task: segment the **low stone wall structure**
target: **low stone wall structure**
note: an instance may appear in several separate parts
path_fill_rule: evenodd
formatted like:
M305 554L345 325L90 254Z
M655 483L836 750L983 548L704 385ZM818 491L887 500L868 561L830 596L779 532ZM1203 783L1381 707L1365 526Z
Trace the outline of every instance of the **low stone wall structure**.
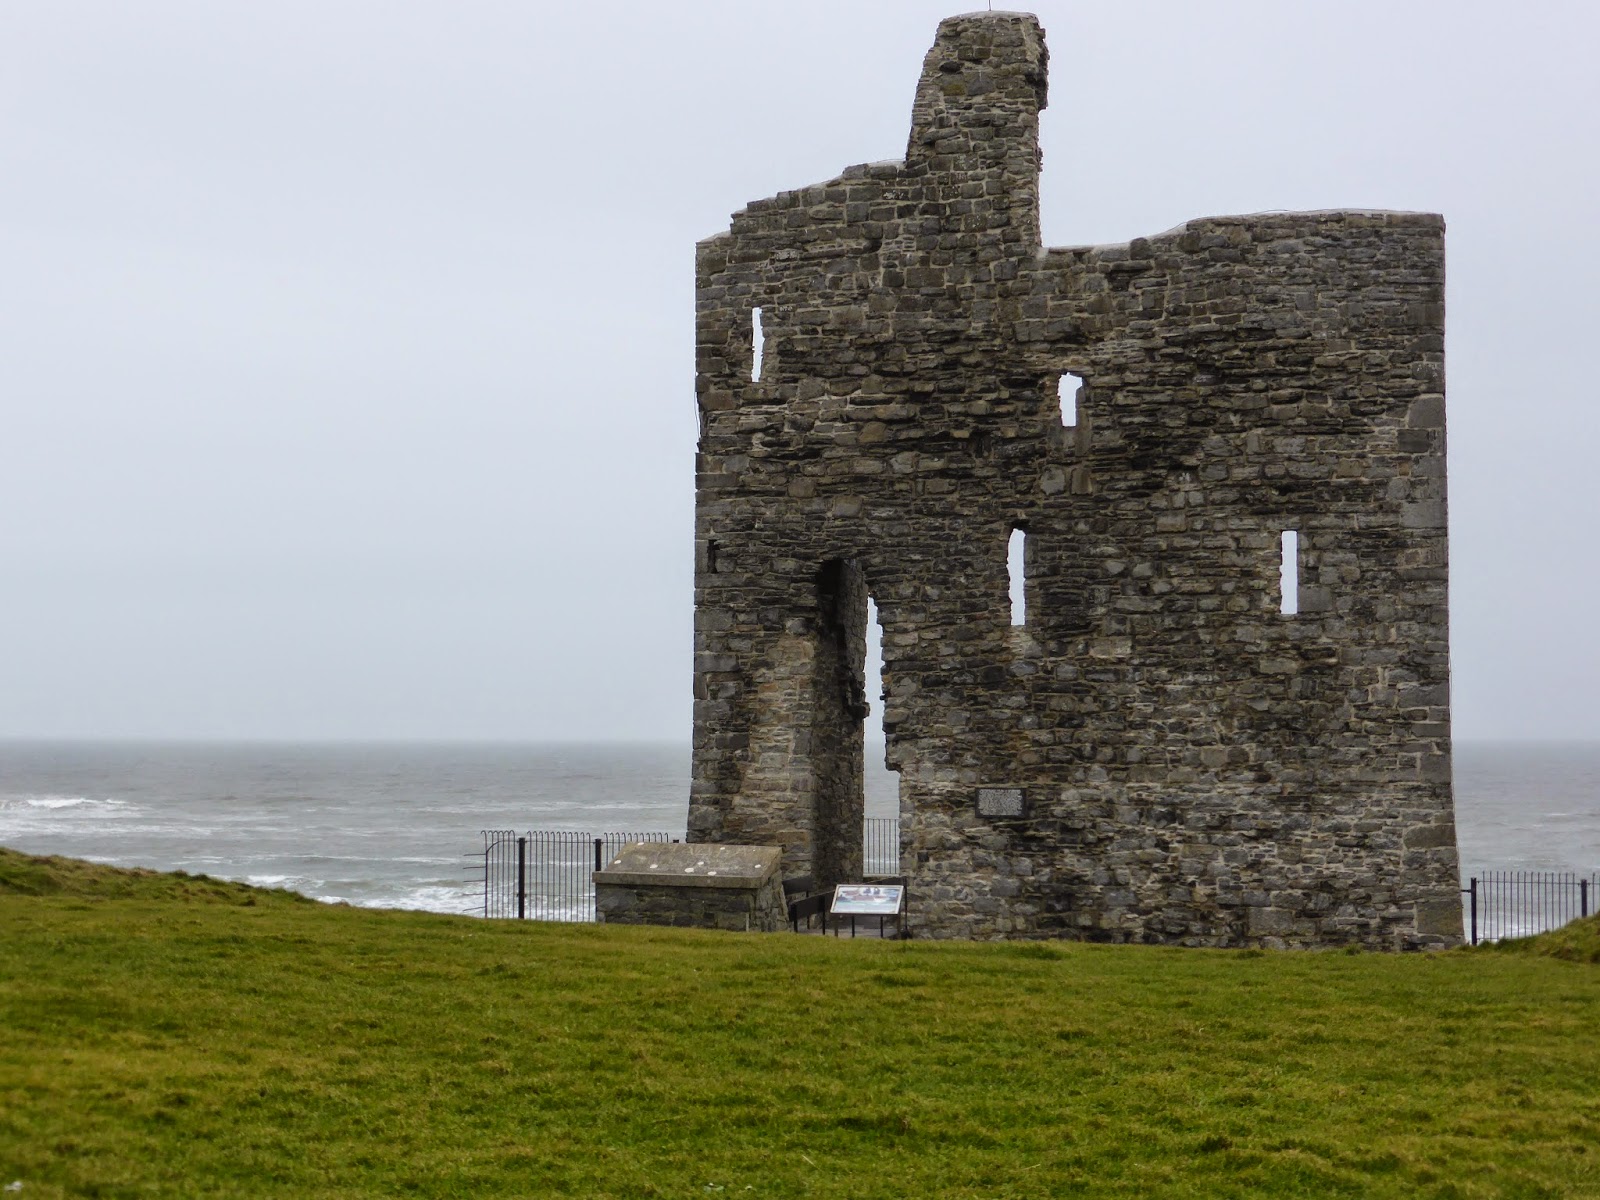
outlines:
M782 931L788 922L780 872L782 853L781 847L637 842L626 846L605 869L593 873L597 919L602 923L660 925L765 932Z

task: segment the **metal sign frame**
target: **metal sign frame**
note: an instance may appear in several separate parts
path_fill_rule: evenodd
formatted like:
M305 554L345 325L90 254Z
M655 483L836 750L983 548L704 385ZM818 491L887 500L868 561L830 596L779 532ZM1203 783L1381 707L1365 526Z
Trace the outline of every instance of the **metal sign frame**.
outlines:
M836 887L830 909L832 915L898 916L903 909L905 889L903 884L843 884Z

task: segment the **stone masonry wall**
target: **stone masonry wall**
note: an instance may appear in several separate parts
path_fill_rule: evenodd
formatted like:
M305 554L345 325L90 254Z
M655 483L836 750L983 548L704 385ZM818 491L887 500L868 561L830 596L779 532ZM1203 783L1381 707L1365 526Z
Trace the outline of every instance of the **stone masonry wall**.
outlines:
M865 600L873 597L882 623L888 765L900 771L903 856L919 936L1088 938L1209 945L1444 945L1461 935L1450 762L1443 345L1443 220L1432 214L1347 211L1208 218L1127 245L1043 249L1038 232L1038 118L1046 98L1047 53L1037 20L1023 13L980 13L943 21L920 78L906 160L848 168L838 179L750 204L697 253L697 390L703 428L697 458L695 726L690 838L784 846L787 874L814 873L824 886L859 874ZM1027 622L1011 626L1005 550L1013 529L1025 530ZM1299 534L1299 612L1279 612L1282 533ZM1075 426L1064 426L1057 391L1064 372L1083 378ZM982 807L979 788L1021 789L1021 806ZM765 336L759 378L752 379L755 309Z
M601 924L659 925L766 933L779 932L787 928L787 909L780 878L776 876L747 888L689 887L678 885L596 884L596 913Z

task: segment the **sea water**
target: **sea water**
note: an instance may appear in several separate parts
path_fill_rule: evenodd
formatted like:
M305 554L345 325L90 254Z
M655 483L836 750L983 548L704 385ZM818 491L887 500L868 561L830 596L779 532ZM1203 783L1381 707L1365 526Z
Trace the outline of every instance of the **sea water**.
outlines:
M381 744L365 745L0 743L0 844L35 854L62 854L115 865L186 871L297 891L325 901L450 912L472 911L481 898L466 885L484 828L683 832L689 763L687 747L652 744L535 746Z
M179 870L292 889L322 900L450 912L475 912L480 897L469 882L484 829L684 833L688 791L689 749L677 744L541 745L222 745L0 742L0 845L36 854L61 854L116 865ZM1456 745L1456 800L1463 880L1487 870L1600 872L1600 743L1468 743ZM881 747L868 750L868 816L894 816L896 777L883 770Z

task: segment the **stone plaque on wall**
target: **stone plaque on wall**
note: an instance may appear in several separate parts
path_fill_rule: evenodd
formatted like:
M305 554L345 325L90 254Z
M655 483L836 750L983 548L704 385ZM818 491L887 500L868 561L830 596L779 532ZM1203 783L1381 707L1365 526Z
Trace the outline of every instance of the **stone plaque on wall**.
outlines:
M1007 817L1018 818L1025 816L1025 800L1023 788L979 788L977 792L977 814L983 817Z

